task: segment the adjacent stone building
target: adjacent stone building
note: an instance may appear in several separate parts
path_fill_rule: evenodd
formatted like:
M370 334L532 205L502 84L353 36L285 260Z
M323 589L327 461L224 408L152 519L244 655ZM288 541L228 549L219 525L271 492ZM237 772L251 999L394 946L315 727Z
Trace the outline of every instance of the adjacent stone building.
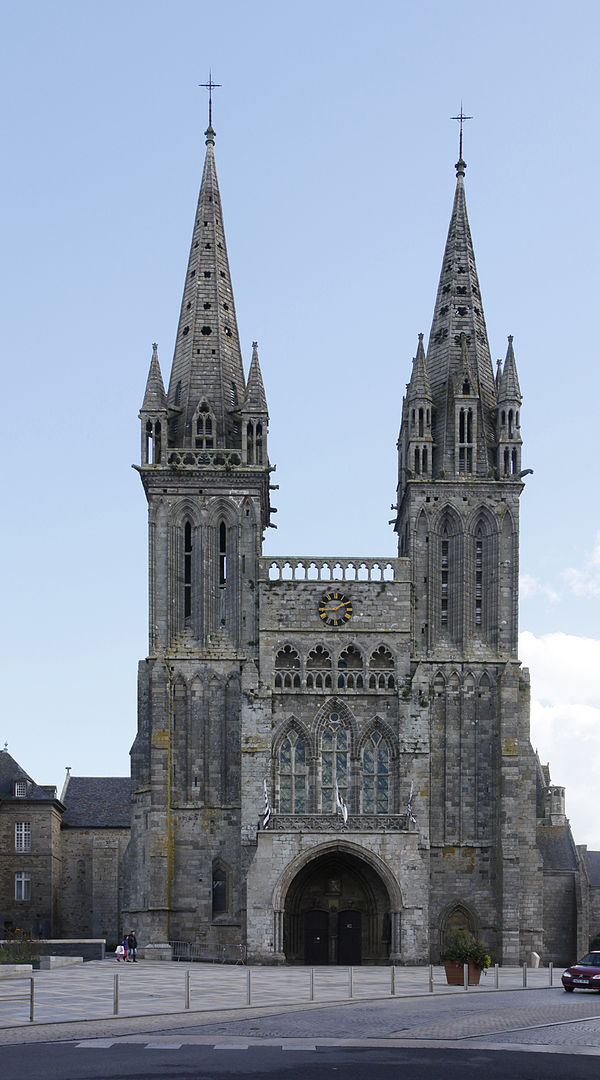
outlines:
M114 943L123 931L121 924L124 855L130 835L130 778L71 777L69 770L59 799L56 787L38 785L4 748L0 753L0 936L20 934L46 938L102 938Z

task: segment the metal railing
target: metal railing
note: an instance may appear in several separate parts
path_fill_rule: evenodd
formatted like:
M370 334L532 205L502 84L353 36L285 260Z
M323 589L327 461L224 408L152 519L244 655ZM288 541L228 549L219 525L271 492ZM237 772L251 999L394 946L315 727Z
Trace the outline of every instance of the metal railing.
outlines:
M172 950L172 957L173 961L194 962L208 962L238 965L246 963L246 945L241 943L220 945L207 943L194 943L178 940L170 940L169 944Z

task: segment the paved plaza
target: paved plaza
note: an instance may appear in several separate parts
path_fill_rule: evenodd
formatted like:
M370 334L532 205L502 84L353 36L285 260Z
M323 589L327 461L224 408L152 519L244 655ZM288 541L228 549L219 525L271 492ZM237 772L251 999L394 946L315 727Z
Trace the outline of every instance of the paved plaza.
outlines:
M34 1025L133 1017L230 1011L313 1004L317 1006L356 999L365 1001L425 995L470 997L496 992L496 976L493 968L482 976L480 988L448 987L442 967L434 967L431 992L429 967L324 967L320 968L292 967L277 968L139 961L135 964L117 964L112 957L54 970L34 972ZM30 979L14 977L0 980L0 1032L18 1025L30 1025ZM523 991L523 970L518 968L500 968L498 972L498 989ZM550 989L549 968L527 970L527 985L530 990ZM560 973L554 972L553 982L560 985Z

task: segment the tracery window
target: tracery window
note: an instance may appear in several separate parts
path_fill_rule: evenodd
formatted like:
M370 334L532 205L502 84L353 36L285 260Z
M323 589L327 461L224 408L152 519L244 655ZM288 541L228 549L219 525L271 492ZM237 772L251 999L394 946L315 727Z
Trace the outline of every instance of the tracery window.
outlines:
M390 767L388 746L379 731L374 731L363 748L362 761L362 808L364 813L387 814L389 810L389 800L390 792L389 777Z
M338 688L362 689L364 684L363 674L362 676L363 662L362 657L359 651L355 646L351 644L341 653L338 662L338 677L337 682Z
M368 685L370 689L395 689L395 676L389 671L394 669L394 660L392 654L388 648L382 645L372 653L369 662L369 667L371 672Z
M322 733L321 741L322 769L322 809L323 813L336 812L336 781L343 799L347 803L350 749L350 733L348 729L342 727L340 718L337 713L332 713Z
M307 674L306 683L307 689L331 689L332 685L332 677L331 673L332 663L330 654L323 646L318 645L308 653L306 664Z
M303 739L295 732L291 732L282 742L279 751L279 808L281 813L288 813L297 814L306 812L307 802L307 775L306 748Z
M301 682L299 671L300 667L300 659L296 650L288 644L277 652L275 660L275 675L274 684L276 688L300 688Z
M214 448L215 423L215 419L213 415L210 411L207 402L203 401L199 405L195 415L195 427L194 431L195 445L196 449L210 449Z

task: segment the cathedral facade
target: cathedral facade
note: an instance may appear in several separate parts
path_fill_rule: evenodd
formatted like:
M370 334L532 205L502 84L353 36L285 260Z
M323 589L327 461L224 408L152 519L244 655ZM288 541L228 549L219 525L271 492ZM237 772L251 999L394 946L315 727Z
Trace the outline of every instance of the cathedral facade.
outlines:
M256 344L246 378L242 362L214 156L214 132L210 126L170 379L166 392L155 346L142 405L140 474L149 506L149 649L139 668L138 732L132 750L132 806L127 917L144 942L190 941L216 948L244 941L251 961L267 963L419 963L438 960L449 931L464 926L481 936L498 962L514 965L543 950L543 858L536 841L536 797L541 772L529 740L529 679L518 658L519 499L524 486L521 459L521 395L511 337L503 364L493 371L466 207L462 153L427 351L420 335L402 408L398 445L397 554L378 557L262 556L262 540L271 515L267 404Z

